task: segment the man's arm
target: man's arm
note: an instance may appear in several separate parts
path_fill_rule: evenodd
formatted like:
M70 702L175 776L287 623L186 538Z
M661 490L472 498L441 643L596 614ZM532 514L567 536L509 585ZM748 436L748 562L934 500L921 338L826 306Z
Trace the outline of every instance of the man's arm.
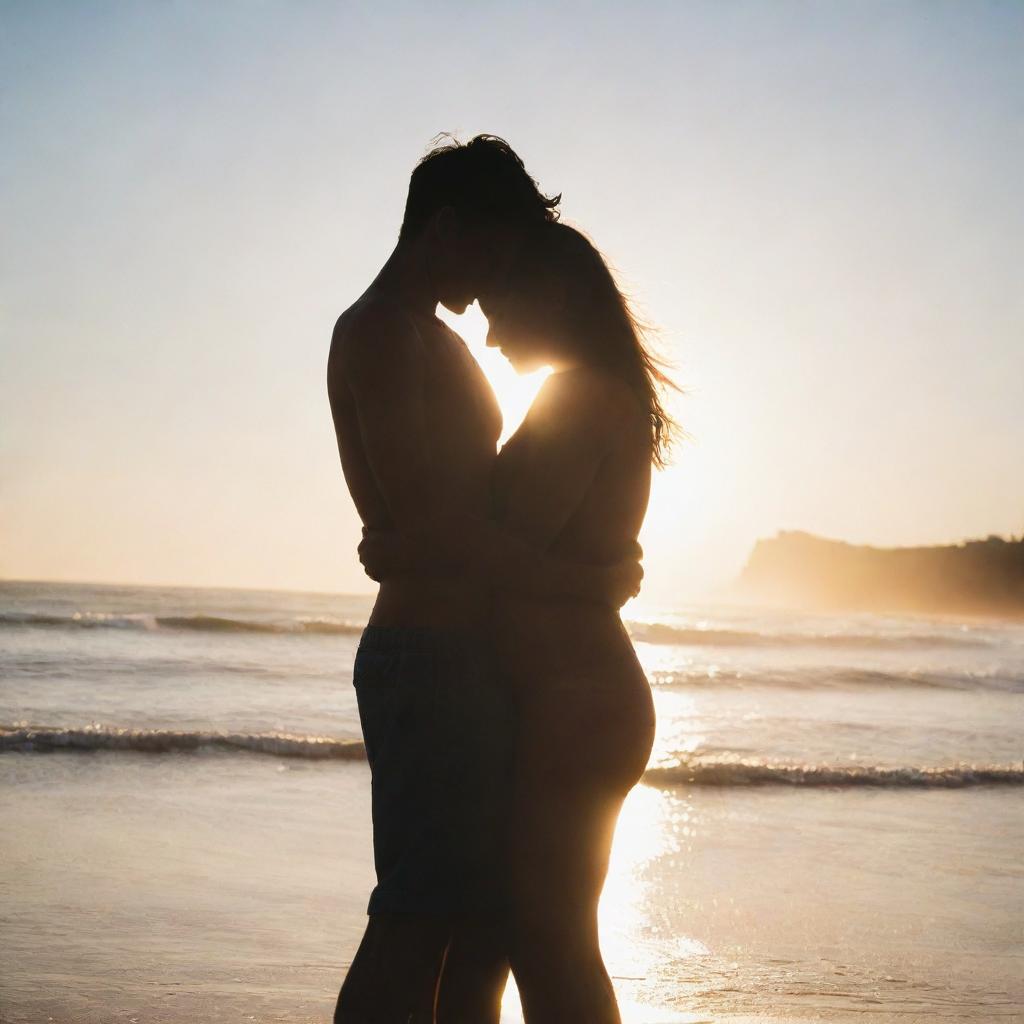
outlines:
M643 571L640 561L642 550L636 543L630 556L612 565L578 563L553 556L490 522L477 521L475 536L468 542L473 555L469 571L498 589L531 596L552 597L568 597L605 604L618 608L639 594Z
M358 312L358 320L349 326L342 375L355 407L365 457L396 529L411 530L429 520L436 514L437 487L432 472L432 456L425 427L424 354L420 338L409 318L399 312L372 308Z
M377 582L395 575L425 573L441 573L471 576L490 586L531 595L573 597L621 607L628 599L637 595L643 576L641 546L634 541L629 555L614 565L593 565L568 561L551 555L501 529L500 525L472 516L452 516L441 520L429 527L408 532L365 530L357 552L368 576Z

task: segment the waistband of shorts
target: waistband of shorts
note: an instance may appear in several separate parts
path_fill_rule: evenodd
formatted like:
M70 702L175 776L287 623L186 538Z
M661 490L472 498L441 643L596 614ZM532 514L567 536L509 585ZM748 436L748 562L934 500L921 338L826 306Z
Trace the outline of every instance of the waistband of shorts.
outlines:
M367 625L360 636L359 649L386 652L426 653L439 652L459 652L472 651L489 654L493 649L493 642L487 633L480 629Z

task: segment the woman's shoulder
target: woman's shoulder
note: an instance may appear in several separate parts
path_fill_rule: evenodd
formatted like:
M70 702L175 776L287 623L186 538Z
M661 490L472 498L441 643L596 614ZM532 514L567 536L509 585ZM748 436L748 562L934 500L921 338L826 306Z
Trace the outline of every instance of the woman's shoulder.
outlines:
M645 420L643 408L632 388L619 377L601 368L582 366L553 373L547 378L537 398L545 404L557 403L565 409L594 424L618 427L633 420Z

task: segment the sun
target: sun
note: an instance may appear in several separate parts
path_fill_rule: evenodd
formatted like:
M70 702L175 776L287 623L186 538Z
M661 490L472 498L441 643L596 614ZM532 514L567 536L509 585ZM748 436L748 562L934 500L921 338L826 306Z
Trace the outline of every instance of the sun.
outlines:
M545 379L552 372L547 367L526 375L517 374L507 360L496 350L486 348L487 321L476 302L463 315L458 316L439 306L438 315L442 320L459 333L482 368L496 395L503 415L503 428L500 440L501 445L518 428Z

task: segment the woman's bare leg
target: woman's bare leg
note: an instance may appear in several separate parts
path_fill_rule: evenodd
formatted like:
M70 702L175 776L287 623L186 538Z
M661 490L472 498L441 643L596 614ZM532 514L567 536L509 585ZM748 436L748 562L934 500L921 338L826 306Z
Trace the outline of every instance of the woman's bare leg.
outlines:
M655 722L646 680L629 691L586 689L560 692L557 687L536 690L523 708L517 776L512 805L511 910L509 933L510 960L528 1024L620 1024L614 991L600 952L597 911L608 867L615 826L626 795L641 776L652 748Z
M527 842L515 871L515 908L510 930L510 958L528 1024L619 1024L620 1018L613 988L600 952L597 915L598 903L606 874L613 830L625 794L607 797L568 788L541 796L533 813L522 819L534 838Z

